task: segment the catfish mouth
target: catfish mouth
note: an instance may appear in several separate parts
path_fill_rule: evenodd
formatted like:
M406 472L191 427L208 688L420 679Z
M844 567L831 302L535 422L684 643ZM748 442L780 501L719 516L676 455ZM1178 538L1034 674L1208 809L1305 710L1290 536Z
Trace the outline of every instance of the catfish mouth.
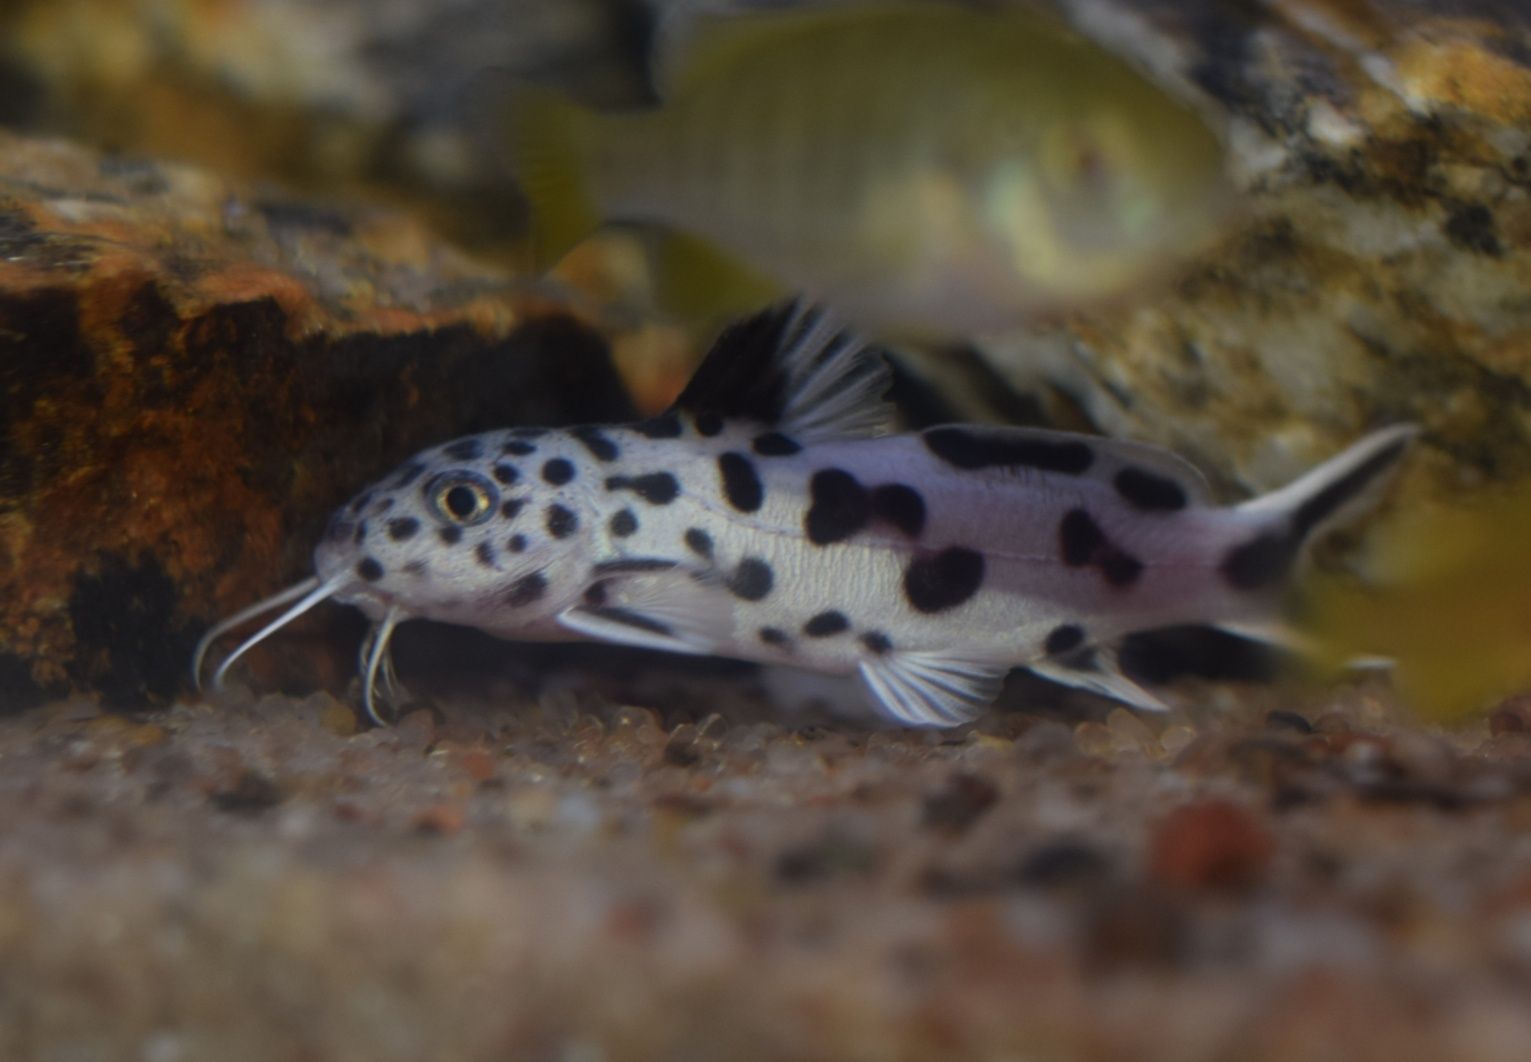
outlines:
M391 700L399 690L389 651L392 634L398 624L412 617L389 597L358 581L349 570L343 570L325 579L316 574L233 614L210 628L198 643L191 664L193 687L201 692L207 656L215 644L227 634L253 620L285 607L284 611L239 644L216 666L209 685L220 690L230 669L247 652L323 602L331 600L359 607L373 622L359 652L359 668L363 676L363 704L369 718L378 725L387 725L379 710L377 692L380 679Z

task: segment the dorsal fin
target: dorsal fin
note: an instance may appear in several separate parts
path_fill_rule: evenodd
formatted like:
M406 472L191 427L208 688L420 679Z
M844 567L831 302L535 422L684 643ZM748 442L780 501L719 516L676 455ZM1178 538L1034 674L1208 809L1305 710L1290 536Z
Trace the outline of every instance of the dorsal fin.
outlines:
M648 66L651 84L662 100L684 95L691 86L704 86L721 71L728 71L744 57L761 50L793 47L797 41L843 26L860 26L869 18L908 10L928 14L934 5L918 0L884 0L874 5L859 3L825 8L740 10L740 4L726 0L670 0L655 24Z
M823 309L795 301L774 307L726 328L674 405L677 410L751 420L809 442L833 438L877 436L889 431L893 408L881 399L891 381L884 361L859 338L832 321Z

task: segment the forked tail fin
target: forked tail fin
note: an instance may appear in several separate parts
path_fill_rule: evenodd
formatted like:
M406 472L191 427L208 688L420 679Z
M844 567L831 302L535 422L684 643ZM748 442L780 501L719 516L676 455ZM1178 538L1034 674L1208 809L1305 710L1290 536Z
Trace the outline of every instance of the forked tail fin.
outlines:
M1238 505L1237 512L1265 518L1253 536L1231 549L1221 563L1221 571L1230 584L1240 590L1262 590L1284 581L1307 546L1328 530L1355 518L1373 506L1420 430L1415 425L1399 425L1377 431L1282 488Z

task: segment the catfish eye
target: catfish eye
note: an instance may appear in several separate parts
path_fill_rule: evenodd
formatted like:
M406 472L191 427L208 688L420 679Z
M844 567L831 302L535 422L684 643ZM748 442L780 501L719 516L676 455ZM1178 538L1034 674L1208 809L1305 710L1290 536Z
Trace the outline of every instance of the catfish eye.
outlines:
M434 477L426 486L426 496L435 514L448 522L465 526L481 523L494 512L498 503L498 491L486 478L470 472L451 472Z

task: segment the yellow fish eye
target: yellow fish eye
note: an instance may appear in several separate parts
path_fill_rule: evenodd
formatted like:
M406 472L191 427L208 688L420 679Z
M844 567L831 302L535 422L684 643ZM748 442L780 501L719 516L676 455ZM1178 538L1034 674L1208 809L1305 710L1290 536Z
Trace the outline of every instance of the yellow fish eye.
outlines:
M442 474L433 478L427 486L426 493L433 512L443 520L463 526L471 526L482 522L492 514L498 503L498 491L487 479L474 473L461 471Z

